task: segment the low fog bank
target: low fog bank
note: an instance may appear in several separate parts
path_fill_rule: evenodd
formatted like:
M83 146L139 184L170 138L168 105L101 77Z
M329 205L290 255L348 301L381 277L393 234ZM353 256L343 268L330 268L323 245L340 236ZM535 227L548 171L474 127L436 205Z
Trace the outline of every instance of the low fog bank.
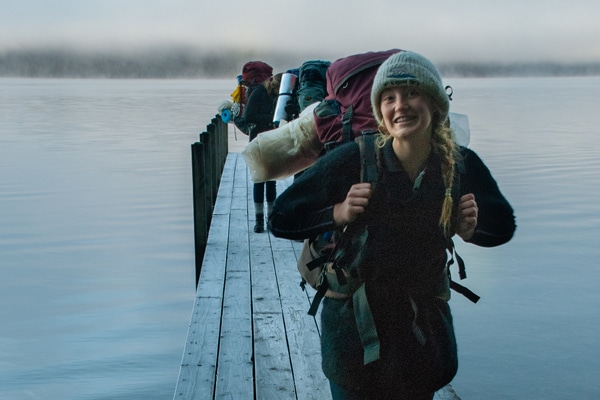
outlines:
M187 78L234 78L240 73L242 65L249 60L264 60L273 66L275 71L281 71L300 66L303 61L310 59L328 59L324 54L264 53L237 51L207 51L182 48L164 48L160 49L101 51L68 50L60 49L29 49L9 50L0 52L0 77L85 78L147 78L164 79ZM587 76L600 75L600 63L575 64L546 62L530 63L439 63L440 72L447 77L499 77L522 76Z
M465 63L441 64L438 66L442 75L448 77L555 77L578 76L600 76L600 62L596 63L568 63L542 62L516 63Z

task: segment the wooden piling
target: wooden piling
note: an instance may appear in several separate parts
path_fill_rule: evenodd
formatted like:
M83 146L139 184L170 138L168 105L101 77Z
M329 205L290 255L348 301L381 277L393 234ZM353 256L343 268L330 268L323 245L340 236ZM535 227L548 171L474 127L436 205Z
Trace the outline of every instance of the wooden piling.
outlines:
M195 282L197 287L212 219L214 205L216 201L221 176L227 156L228 134L228 125L217 115L207 126L206 131L199 134L199 141L191 145L194 224L195 246Z

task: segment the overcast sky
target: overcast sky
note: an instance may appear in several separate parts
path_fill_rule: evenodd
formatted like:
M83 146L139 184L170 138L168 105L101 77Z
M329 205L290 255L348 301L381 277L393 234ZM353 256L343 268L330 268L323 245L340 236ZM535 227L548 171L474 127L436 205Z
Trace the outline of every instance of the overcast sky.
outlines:
M229 0L220 1L198 0L0 0L0 50L29 47L73 46L108 49L138 45L190 44L198 47L227 49L238 47L260 51L284 49L291 51L309 51L334 57L372 50L395 48L409 49L422 53L435 61L587 61L600 62L600 0L422 0L418 1L386 0L355 1L351 0Z

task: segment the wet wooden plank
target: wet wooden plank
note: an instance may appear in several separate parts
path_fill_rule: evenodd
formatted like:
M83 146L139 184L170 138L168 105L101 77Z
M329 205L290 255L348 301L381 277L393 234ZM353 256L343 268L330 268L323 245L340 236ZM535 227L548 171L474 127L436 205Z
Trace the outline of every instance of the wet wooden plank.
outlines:
M256 391L256 399L295 399L295 387L285 329L279 289L277 283L269 237L267 233L253 233L251 237L251 255L250 259L252 275L252 291L254 334Z
M281 301L285 324L286 334L289 345L290 357L293 369L297 395L299 400L320 400L331 399L328 381L323 374L321 366L320 343L319 333L315 317L308 315L309 301L306 292L302 290L299 284L300 276L296 266L297 260L292 241L272 238L273 257L276 271L278 284L280 292L286 295L281 297Z
M253 399L254 382L253 371L253 348L250 288L250 272L248 263L249 251L247 221L247 210L232 208L230 218L229 240L227 266L221 327L221 342L219 352L218 375L215 397L219 399ZM236 202L234 193L232 204Z

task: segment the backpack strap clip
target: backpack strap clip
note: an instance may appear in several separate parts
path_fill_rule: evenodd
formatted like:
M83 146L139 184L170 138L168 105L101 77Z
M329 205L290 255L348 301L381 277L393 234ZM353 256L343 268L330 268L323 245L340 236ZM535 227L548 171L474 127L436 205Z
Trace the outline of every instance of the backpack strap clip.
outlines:
M459 284L451 279L450 274L450 266L454 264L454 260L456 259L459 271L459 279L466 279L466 272L464 260L460 256L456 251L455 246L452 239L449 239L448 246L448 250L450 254L450 258L447 263L448 275L450 282L450 288L457 292L461 294L474 303L476 303L479 301L480 297L469 289L464 286Z
M342 116L342 128L341 130L342 142L348 142L352 140L352 125L353 111L353 107L351 104L346 110Z

